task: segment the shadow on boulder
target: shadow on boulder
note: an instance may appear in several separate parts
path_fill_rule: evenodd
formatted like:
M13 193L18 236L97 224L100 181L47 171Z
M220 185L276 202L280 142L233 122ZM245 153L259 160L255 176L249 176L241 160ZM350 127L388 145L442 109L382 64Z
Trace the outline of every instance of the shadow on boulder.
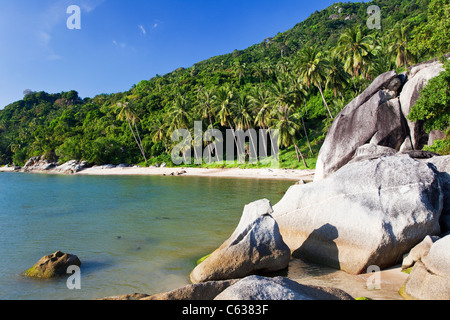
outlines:
M326 224L312 232L301 246L292 253L293 257L298 258L315 263L326 265L335 269L340 269L339 256L339 251L335 241L339 236L337 228L330 224Z

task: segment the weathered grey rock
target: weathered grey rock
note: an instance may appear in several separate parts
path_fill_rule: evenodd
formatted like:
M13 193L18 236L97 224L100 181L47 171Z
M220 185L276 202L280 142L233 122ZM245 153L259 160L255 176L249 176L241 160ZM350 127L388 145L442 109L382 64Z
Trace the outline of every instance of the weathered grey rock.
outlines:
M58 251L53 254L42 257L36 264L25 272L25 275L29 277L46 279L56 277L67 274L67 268L70 266L81 266L81 262L76 255L68 254Z
M436 140L441 140L445 139L445 132L440 131L438 130L434 130L429 133L428 146L432 146Z
M24 168L29 168L33 166L39 161L40 161L40 157L36 156L31 158L25 163Z
M450 300L450 236L447 236L435 242L431 247L428 254L420 259L414 266L404 286L404 295L408 298L426 300Z
M383 269L401 262L403 255L429 235L440 235L439 219L443 200L441 188L435 171L426 163L413 159L406 155L400 155L353 163L347 165L324 180L304 185L291 187L280 202L275 205L273 216L277 222L284 240L292 250L293 256L346 271L353 274L365 273L370 265L376 265Z
M444 198L443 203L443 208L440 220L442 234L446 233L450 231L450 156L442 156L438 157L433 157L424 161L434 165L439 172L438 176L440 181L443 194Z
M354 300L350 295L339 289L303 285L287 278L281 277L269 278L258 276L250 276L241 280L223 291L214 300L295 300Z
M71 174L76 173L86 168L87 167L87 163L83 161L82 162L75 160L71 160L53 169L54 172L61 173Z
M357 149L361 146L368 143L389 147L399 150L407 135L405 123L401 110L399 100L396 96L402 81L395 71L391 71L381 75L359 96L348 104L335 119L320 150L316 166L315 181L322 180L349 162L353 157Z
M35 156L37 157L33 157L28 160L23 168L23 171L28 172L37 172L48 171L56 167L57 165L56 163L50 162L43 157Z
M412 68L407 81L400 94L400 101L402 113L407 120L412 144L415 150L421 150L424 146L428 144L428 135L423 128L423 123L419 122L415 123L407 119L412 107L414 106L420 95L420 91L425 87L429 80L439 75L444 69L442 63L435 61L430 63L422 64Z
M441 238L434 236L426 236L424 240L413 248L404 258L402 264L402 268L403 270L407 269L411 267L418 261L422 258L426 256L429 252L431 248L434 243L435 242Z
M164 293L154 295L142 298L142 300L164 300L168 301L175 300L212 300L223 291L240 280L236 279L231 279L233 280L215 281L211 281L202 283L198 283L190 285Z
M357 149L353 158L349 163L357 162L366 160L370 160L378 158L384 156L392 156L396 154L397 153L395 149L378 145L370 143L371 144L366 144L362 146Z
M287 268L290 260L290 251L288 247L284 242L282 238L277 224L271 215L273 211L269 200L260 200L245 206L243 214L239 224L234 232L229 239L224 242L220 248L215 251L205 260L196 267L192 272L190 276L192 283L220 280L242 278L249 275L280 270Z
M412 67L409 75L402 74L398 75L393 71L380 75L363 93L348 104L335 119L329 131L320 151L316 166L315 181L322 180L349 162L353 157L358 147L369 143L393 148L397 151L421 150L424 146L433 141L437 136L434 132L431 136L425 132L421 121L416 123L407 120L407 116L419 97L420 92L429 80L439 75L444 69L442 63L435 60Z

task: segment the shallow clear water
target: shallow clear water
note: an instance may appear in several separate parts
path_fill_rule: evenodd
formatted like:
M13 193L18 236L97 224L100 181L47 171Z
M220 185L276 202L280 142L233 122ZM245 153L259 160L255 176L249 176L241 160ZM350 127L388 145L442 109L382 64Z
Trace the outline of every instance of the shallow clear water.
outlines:
M264 198L270 199L273 205L280 200L286 190L292 185L292 181L190 177L128 176L77 176L0 173L0 299L92 299L137 292L151 294L171 290L189 283L189 274L195 266L196 259L210 253L231 235L238 223L245 204ZM68 290L66 284L66 278L44 281L25 278L22 274L42 257L58 250L77 255L82 262L81 275L81 290Z

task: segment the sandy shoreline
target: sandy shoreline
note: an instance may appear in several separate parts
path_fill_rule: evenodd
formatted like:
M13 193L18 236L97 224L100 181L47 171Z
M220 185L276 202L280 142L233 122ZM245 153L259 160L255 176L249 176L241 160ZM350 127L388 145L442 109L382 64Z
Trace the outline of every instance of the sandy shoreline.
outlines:
M244 169L236 168L218 169L196 168L138 168L134 167L118 168L104 168L92 167L76 173L76 175L143 175L176 176L191 176L214 177L240 178L265 179L277 179L299 181L299 180L312 181L314 177L314 170L270 169Z
M88 168L74 174L75 175L97 175L95 176L109 175L113 176L126 175L181 176L219 177L224 178L268 179L289 180L296 181L303 180L307 182L314 180L314 170L273 169L266 168L260 169L249 169L231 168L221 169L199 168L185 168L151 167L147 168L139 167L116 167L110 168L106 166L95 166L97 167ZM0 172L23 172L23 170L15 170L11 167L0 167ZM30 173L63 174L52 170L47 171L31 170Z

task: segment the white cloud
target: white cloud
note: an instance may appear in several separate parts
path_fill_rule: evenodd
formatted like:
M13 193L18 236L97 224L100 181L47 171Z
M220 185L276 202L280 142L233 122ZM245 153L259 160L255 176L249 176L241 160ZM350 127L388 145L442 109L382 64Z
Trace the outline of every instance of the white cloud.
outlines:
M82 11L89 13L92 12L96 8L105 2L105 0L87 0L89 1L84 1L80 3L80 5L82 9Z
M154 29L158 27L158 23L154 23L153 28Z
M114 39L112 43L116 46L121 47L119 48L124 48L128 45L127 44L122 42L118 42L115 40Z
M145 36L147 32L145 28L144 29L143 25L139 25L139 28L144 36Z

